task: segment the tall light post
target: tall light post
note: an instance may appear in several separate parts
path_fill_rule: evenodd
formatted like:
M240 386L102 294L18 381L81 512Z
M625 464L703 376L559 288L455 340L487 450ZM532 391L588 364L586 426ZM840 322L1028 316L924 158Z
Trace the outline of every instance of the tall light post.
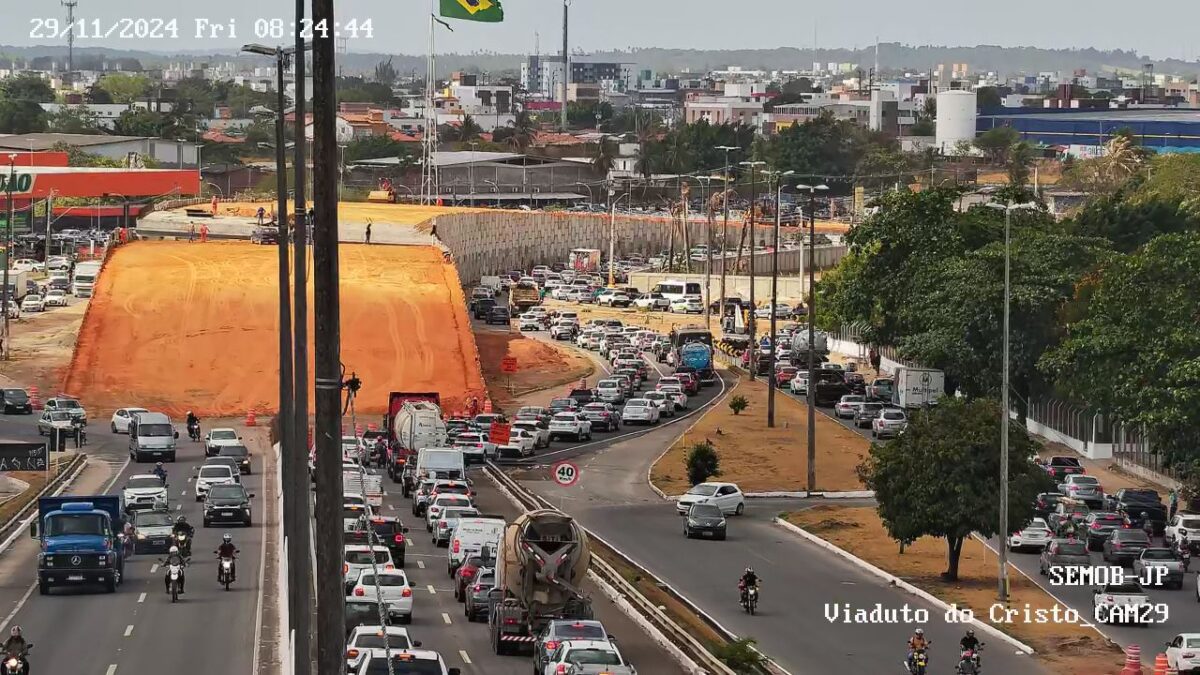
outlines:
M720 293L718 303L718 315L722 320L725 313L726 279L729 215L729 209L728 196L730 188L730 174L729 151L740 149L735 146L717 146L717 149L725 151L725 158L723 190L722 252L720 274Z
M696 178L702 185L701 206L704 210L706 227L706 256L704 292L705 326L711 330L711 274L713 238L712 233L713 219L711 209L708 200L708 189L712 176L697 176Z
M2 304L4 315L3 355L5 361L9 360L10 346L10 313L9 308L10 298L9 285L10 281L9 272L12 260L12 230L15 213L13 199L16 178L15 173L15 162L18 155L13 153L8 155L10 166L10 171L6 187L7 199L7 214L5 232L5 254L3 276ZM49 241L49 232L46 237Z
M474 206L475 183L474 178L474 165L476 158L476 149L478 145L478 141L471 141L468 144L471 149L471 154L470 163L468 164L469 174L470 206Z
M610 213L609 253L608 259L609 263L608 268L608 288L614 288L614 270L615 262L614 258L615 252L615 216L617 206L621 199L630 196L631 192L628 191L613 200Z
M573 185L586 187L584 188L587 189L589 197L589 203L594 203L594 199L592 189L590 185L586 183L579 181L575 181Z
M755 203L757 198L755 168L767 164L763 161L743 161L738 164L750 167L751 193L747 228L749 233L750 243L748 260L749 264L749 303L750 307L748 325L749 347L749 357L747 362L749 375L749 380L754 381L756 373L755 356L756 345L755 262L754 230L755 224ZM741 246L739 242L739 255Z
M773 428L775 424L776 366L777 355L776 334L778 292L778 275L779 271L778 256L780 243L781 215L781 196L784 182L786 177L791 175L795 172L790 170L780 173L777 177L777 185L775 207L776 215L773 236L770 331L771 339L771 353L769 357L768 384L768 412L767 423L769 428Z
M816 490L815 451L816 447L815 432L815 397L813 392L815 388L814 373L816 365L814 356L815 330L815 280L814 267L816 199L818 192L824 193L829 189L825 184L811 186L798 184L797 189L801 191L808 191L809 197L808 301L807 317L808 321L808 355L807 360L809 383L807 391L807 490L811 492Z
M1008 599L1009 583L1007 565L1007 538L1009 534L1008 502L1009 474L1009 433L1010 419L1009 415L1010 339L1010 243L1011 213L1015 210L1036 208L1036 204L1028 203L1017 204L1010 202L1006 204L988 203L987 207L1003 210L1005 215L1004 232L1004 268L1002 373L1000 415L1001 436L999 526L1000 535L998 580L999 590L998 598L1005 603Z

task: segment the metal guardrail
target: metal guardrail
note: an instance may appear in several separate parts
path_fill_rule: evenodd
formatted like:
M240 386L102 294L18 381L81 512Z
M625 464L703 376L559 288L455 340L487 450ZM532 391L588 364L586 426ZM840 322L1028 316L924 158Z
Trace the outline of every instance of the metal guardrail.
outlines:
M39 498L51 494L66 482L73 480L81 469L88 456L83 453L78 453L61 468L54 478L47 482L37 494L23 507L6 521L0 524L0 539L8 537L32 512L36 511Z
M678 648L699 665L718 675L737 675L715 656L694 636L676 622L623 577L613 566L598 555L592 555L592 570L629 602L645 619L657 628ZM729 643L739 638L732 634L684 597L593 532L584 528L590 538L609 553L615 556L677 601L683 604L715 632ZM485 468L489 475L506 489L528 510L542 509L560 510L541 497L529 491L490 462ZM787 673L771 661L762 671L772 675Z

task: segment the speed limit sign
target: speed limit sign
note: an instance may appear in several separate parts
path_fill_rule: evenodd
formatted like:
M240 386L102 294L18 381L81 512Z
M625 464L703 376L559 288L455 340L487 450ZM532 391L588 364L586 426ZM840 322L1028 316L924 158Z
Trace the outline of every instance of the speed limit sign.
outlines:
M577 466L569 462L561 462L553 466L553 476L554 480L558 485L566 487L572 486L578 481L579 475L579 470Z

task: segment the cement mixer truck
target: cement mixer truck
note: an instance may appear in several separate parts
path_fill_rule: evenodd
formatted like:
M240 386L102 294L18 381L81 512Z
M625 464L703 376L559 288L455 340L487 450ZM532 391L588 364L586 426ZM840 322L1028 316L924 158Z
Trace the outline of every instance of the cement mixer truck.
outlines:
M402 482L404 469L420 449L427 447L443 447L449 444L440 406L440 397L435 393L392 392L389 401L389 413L384 417L391 450L386 462L389 476L396 482ZM409 492L407 484L403 491L406 498Z
M497 655L533 648L537 636L551 619L592 619L590 599L580 590L590 562L590 551L587 536L582 527L568 515L552 510L538 510L521 515L506 526L499 545L496 570L496 585L490 596L489 630L493 649Z

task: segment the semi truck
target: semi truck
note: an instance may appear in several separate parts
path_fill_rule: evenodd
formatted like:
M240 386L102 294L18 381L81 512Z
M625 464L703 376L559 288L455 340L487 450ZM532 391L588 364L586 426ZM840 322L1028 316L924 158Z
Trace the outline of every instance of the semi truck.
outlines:
M74 276L72 286L72 293L77 297L91 297L97 279L101 271L102 263L98 262L84 262L78 263L75 267Z
M419 415L428 415L424 411L431 408L411 408L404 414L405 407L417 404L427 404L437 411L437 415L440 421L440 394L436 392L400 392L394 391L389 393L389 404L383 422L383 428L387 434L389 451L386 461L389 476L395 481L400 481L404 469L419 449L420 438L414 438L414 434L419 437L421 432L414 419L407 416L415 412ZM424 418L423 423L432 423L430 419ZM408 491L404 490L404 496L408 497Z
M40 541L41 549L37 559L39 593L45 596L56 585L101 584L107 592L114 592L123 579L124 567L122 534L123 522L122 497L114 495L43 497L38 499L38 517L30 524L30 536Z
M590 561L590 550L586 531L570 516L557 511L545 509L523 514L506 526L499 545L496 567L496 585L489 594L489 629L493 650L497 655L534 648L537 634L553 619L586 620L593 618L590 600L581 589Z
M899 407L911 409L936 405L938 399L945 394L945 379L943 371L932 369L901 367L896 370L892 402Z
M420 451L427 448L447 447L449 443L446 425L442 417L442 412L438 404L428 401L405 402L393 421L394 428L393 432L397 439L396 447L388 464L388 472L394 482L403 482L403 495L408 496L414 486L411 481L404 478L405 469Z

